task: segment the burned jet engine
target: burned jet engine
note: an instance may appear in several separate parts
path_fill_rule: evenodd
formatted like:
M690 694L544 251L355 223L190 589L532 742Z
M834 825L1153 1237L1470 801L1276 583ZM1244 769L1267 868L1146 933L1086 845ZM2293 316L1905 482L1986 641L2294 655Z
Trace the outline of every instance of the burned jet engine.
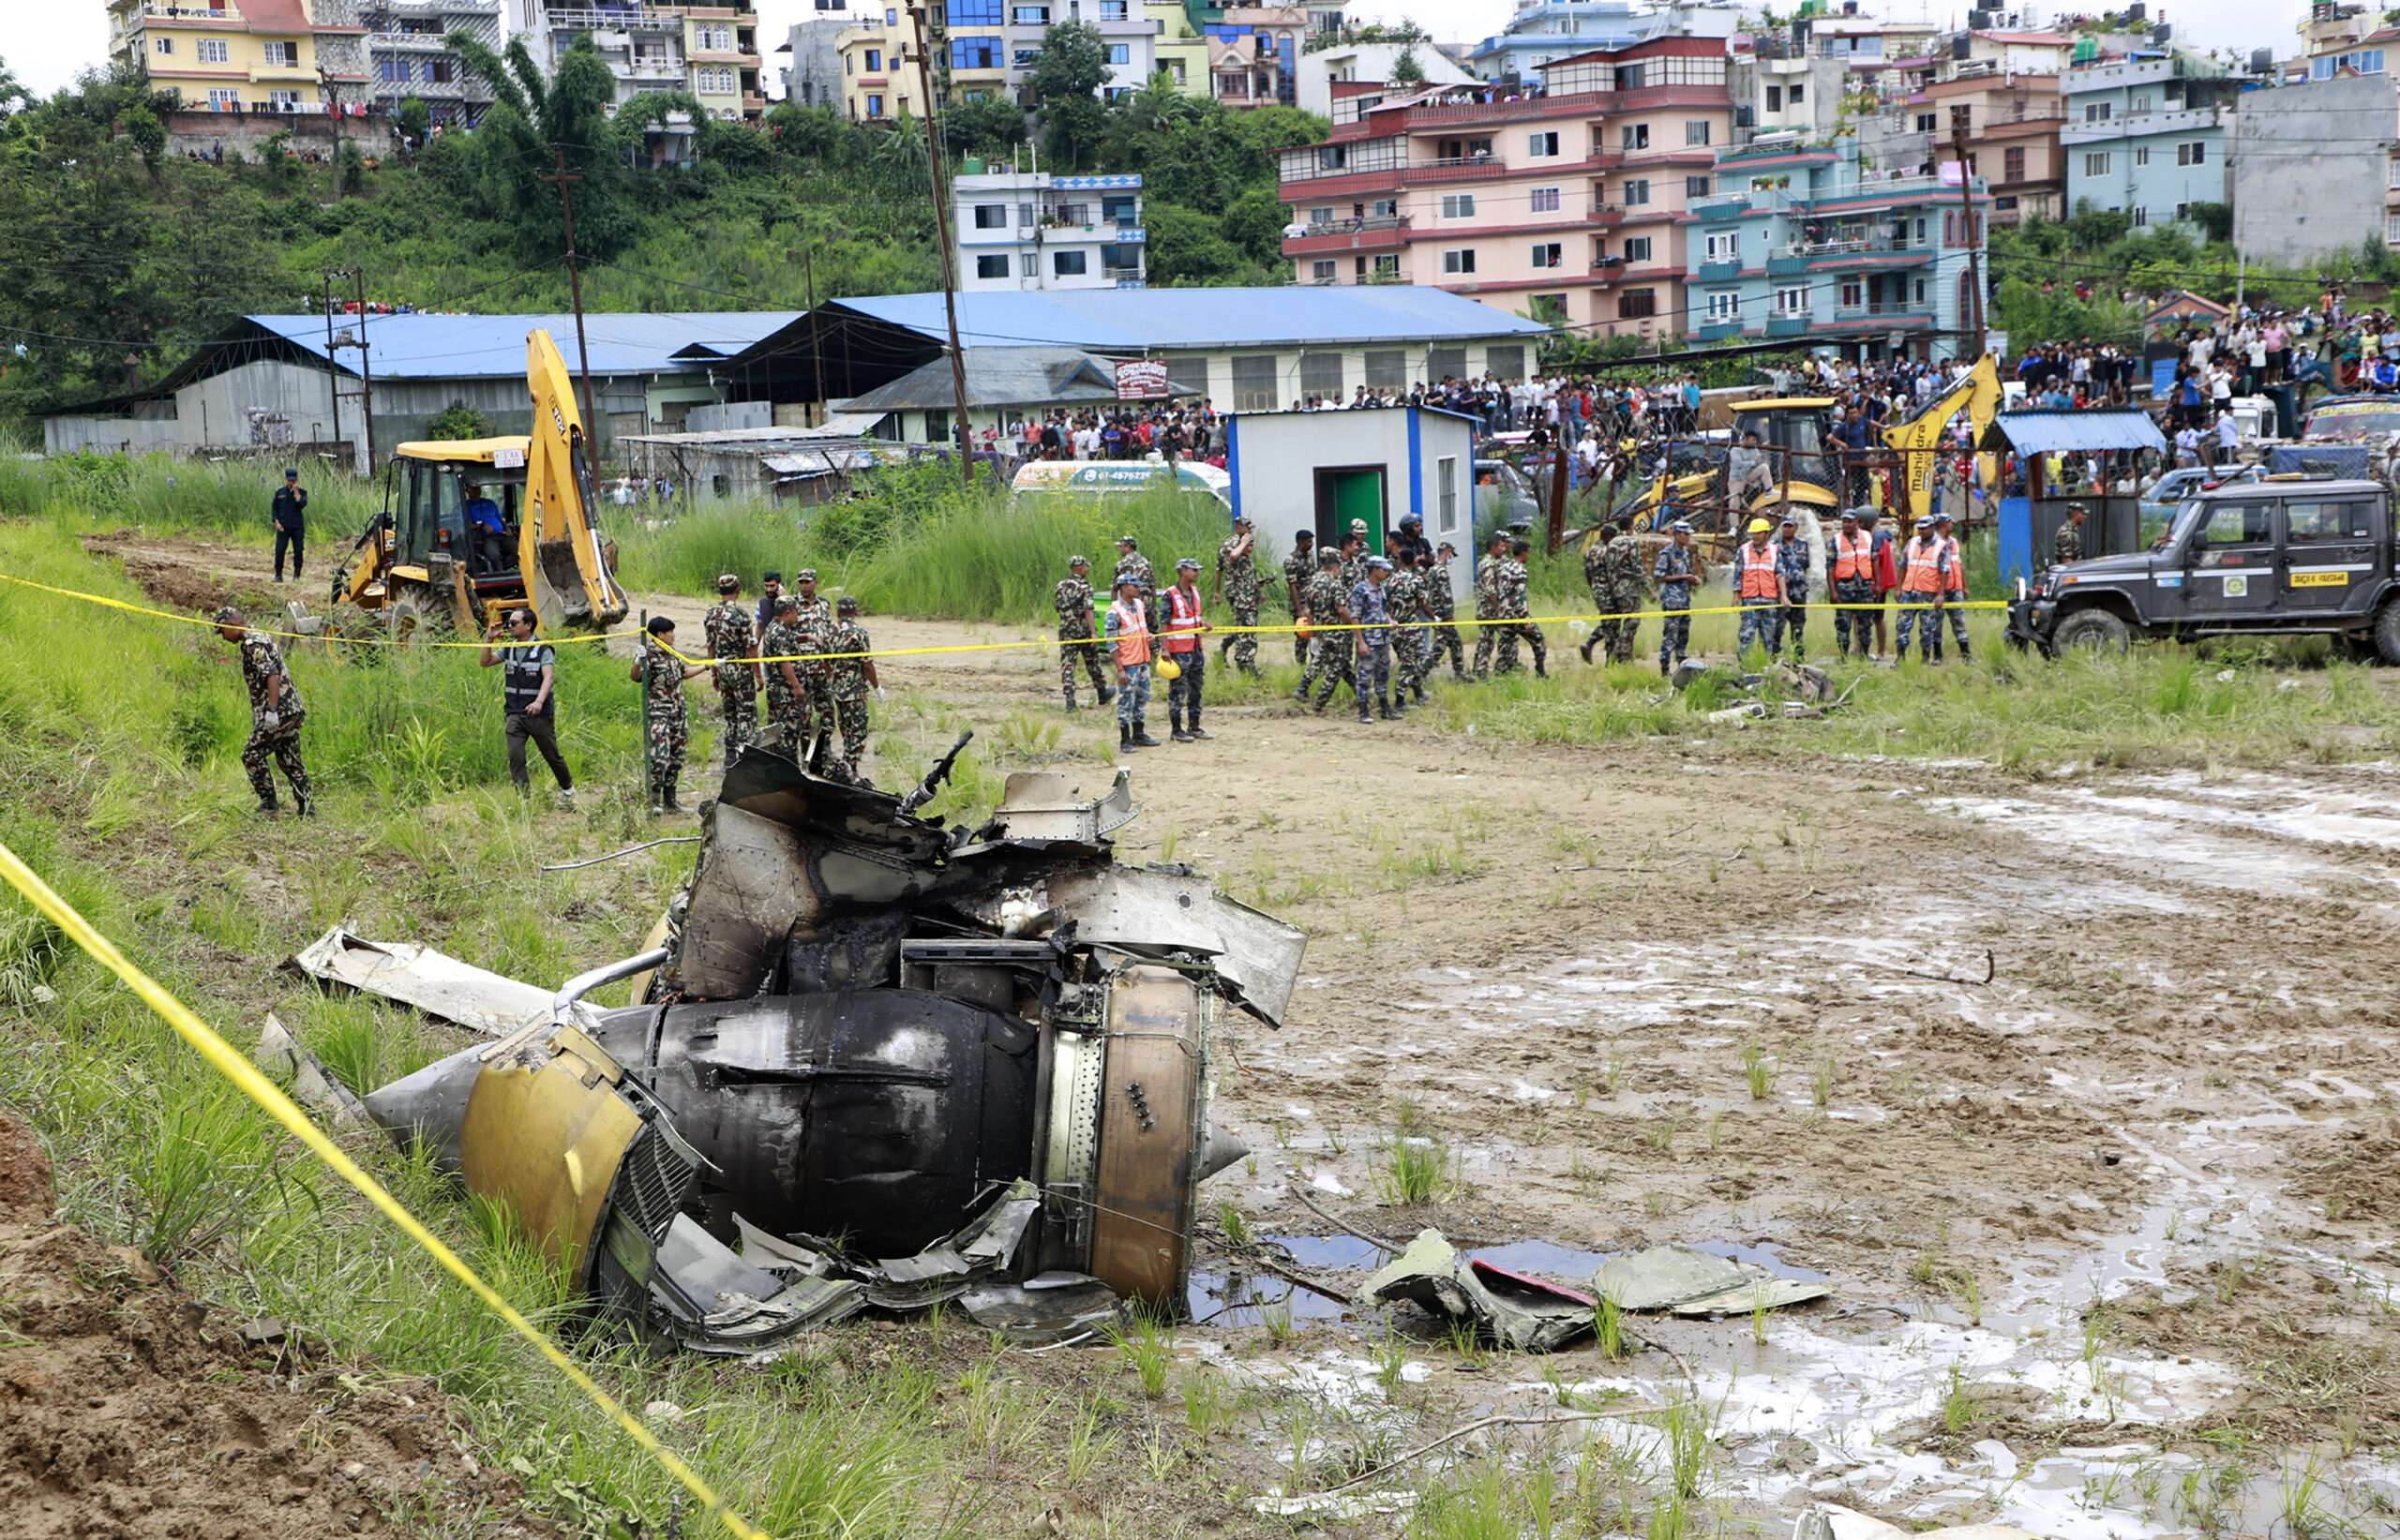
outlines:
M1099 801L1075 801L1064 776L1017 774L988 825L946 829L918 817L958 749L906 798L818 779L769 751L744 754L708 811L694 879L671 903L649 953L571 980L544 1020L374 1092L367 1106L388 1128L427 1142L477 1192L508 1199L603 1306L647 1315L693 1345L734 1352L868 1304L908 1306L1000 1283L1088 1283L1161 1307L1182 1304L1196 1185L1242 1153L1209 1129L1212 1045L1241 1014L1278 1024L1306 947L1303 934L1222 895L1189 868L1118 864L1107 835L1134 815L1125 772ZM579 1002L589 988L639 970L643 1005L603 1012Z

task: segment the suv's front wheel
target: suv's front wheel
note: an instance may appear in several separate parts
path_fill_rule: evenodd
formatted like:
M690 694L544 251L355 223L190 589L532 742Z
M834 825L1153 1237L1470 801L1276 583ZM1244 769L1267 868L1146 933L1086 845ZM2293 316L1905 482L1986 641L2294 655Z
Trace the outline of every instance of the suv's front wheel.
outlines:
M2059 622L2052 636L2052 650L2058 653L2080 650L2122 654L2130 649L2130 633L2126 623L2119 617L2104 609L2087 608L2073 613Z
M2385 665L2400 665L2400 597L2386 602L2376 617L2372 630L2374 650Z

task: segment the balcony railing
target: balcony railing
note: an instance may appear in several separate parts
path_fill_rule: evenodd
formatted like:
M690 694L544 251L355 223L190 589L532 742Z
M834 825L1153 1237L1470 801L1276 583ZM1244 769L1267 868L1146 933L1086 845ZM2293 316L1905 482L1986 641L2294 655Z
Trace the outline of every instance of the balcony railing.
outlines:
M1624 215L1624 207L1619 203L1592 201L1587 206L1587 217L1591 222L1607 224L1618 222Z
M1775 257L1812 261L1833 258L1913 252L1929 252L1931 247L1904 238L1884 236L1833 239L1791 244L1774 253Z
M1146 288L1145 271L1139 267L1121 267L1112 266L1102 268L1103 276L1114 282L1118 288Z
M202 5L167 3L163 0L142 0L139 3L124 5L125 11L145 17L190 21L218 21L240 22L244 20L242 12L231 3L217 7Z
M1357 234L1407 230L1412 222L1409 216L1344 218L1328 221L1311 221L1306 225L1305 235L1312 238L1331 235Z
M1838 305L1835 309L1835 321L1852 321L1883 317L1909 317L1923 318L1930 315L1928 306L1901 300L1878 300L1853 305Z

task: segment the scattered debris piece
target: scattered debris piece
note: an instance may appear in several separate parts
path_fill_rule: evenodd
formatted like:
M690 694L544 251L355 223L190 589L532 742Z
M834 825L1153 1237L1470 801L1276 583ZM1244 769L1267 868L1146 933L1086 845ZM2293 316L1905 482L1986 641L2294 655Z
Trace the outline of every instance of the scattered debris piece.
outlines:
M1486 1336L1515 1351L1551 1353L1594 1332L1594 1298L1460 1254L1437 1230L1421 1231L1401 1256L1369 1278L1359 1294L1363 1300L1385 1303L1405 1298L1448 1317L1472 1320Z
M547 1021L553 992L520 982L459 961L431 948L406 942L378 943L354 934L344 920L288 962L285 965L315 979L388 997L486 1036L501 1037L535 1019Z
M346 1130L375 1127L374 1121L364 1103L272 1013L266 1016L253 1059L263 1070L289 1078L293 1095L301 1103L326 1114L334 1128Z
M1833 1293L1829 1285L1783 1278L1760 1264L1715 1255L1681 1243L1671 1243L1607 1262L1594 1280L1595 1290L1612 1298L1621 1309L1637 1313L1666 1312L1691 1317L1748 1312L1758 1308L1778 1308L1826 1296Z

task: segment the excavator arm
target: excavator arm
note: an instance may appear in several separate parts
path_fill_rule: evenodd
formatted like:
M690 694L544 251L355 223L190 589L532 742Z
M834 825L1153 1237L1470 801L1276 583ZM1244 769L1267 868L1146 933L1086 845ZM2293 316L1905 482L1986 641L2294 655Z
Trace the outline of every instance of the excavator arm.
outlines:
M533 407L525 510L520 520L518 563L528 596L544 629L554 634L572 625L602 630L622 620L631 606L613 573L609 555L593 522L589 441L564 362L548 332L535 329L528 337L528 381Z
M1980 441L1997 411L2002 396L1995 362L1988 353L1957 384L1934 397L1920 412L1883 432L1885 445L1900 454L1903 510L1912 524L1929 515L1942 432L1961 410L1968 411L1975 441Z

